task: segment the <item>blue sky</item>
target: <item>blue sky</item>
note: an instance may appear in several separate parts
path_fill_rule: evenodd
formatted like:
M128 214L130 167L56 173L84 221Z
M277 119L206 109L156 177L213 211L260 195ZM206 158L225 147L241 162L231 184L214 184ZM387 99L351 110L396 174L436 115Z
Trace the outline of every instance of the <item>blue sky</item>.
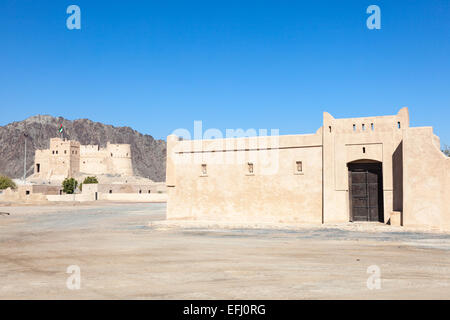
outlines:
M409 106L412 126L433 126L442 143L450 144L450 4L449 0L407 1L262 1L231 0L187 1L24 1L0 0L0 125L24 119L34 114L49 114L70 119L86 118L118 126L125 125L162 139L179 127L192 130L194 120L203 120L203 128L253 128L280 129L280 134L313 133L321 126L323 110L338 118L396 114L401 107ZM381 8L382 30L369 30L366 26L366 7L375 3ZM81 7L82 30L66 29L66 8L72 3Z

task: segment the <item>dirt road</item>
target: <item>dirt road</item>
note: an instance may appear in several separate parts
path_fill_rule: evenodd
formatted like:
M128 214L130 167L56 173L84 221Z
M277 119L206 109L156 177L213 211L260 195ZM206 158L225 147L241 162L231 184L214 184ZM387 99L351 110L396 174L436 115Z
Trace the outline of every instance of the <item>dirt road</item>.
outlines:
M165 220L165 204L110 205L78 206L3 207L0 211L11 215L0 215L0 299L305 299L411 299L450 299L450 235L406 232L368 232L347 230L338 228L317 228L298 230L253 230L249 229L213 230L192 227L163 229L148 226L148 221ZM69 290L65 283L71 274L66 273L68 266L80 267L81 286L79 290ZM379 269L380 289L376 288ZM366 273L371 265L375 274Z

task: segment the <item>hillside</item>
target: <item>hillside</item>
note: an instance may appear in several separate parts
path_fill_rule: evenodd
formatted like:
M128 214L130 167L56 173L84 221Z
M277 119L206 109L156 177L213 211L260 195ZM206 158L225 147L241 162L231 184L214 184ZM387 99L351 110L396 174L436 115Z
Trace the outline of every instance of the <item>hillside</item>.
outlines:
M76 140L83 144L97 144L104 147L107 142L131 145L133 167L135 175L146 177L158 182L165 180L166 142L162 140L155 140L151 135L144 135L128 127L116 127L85 119L71 121L60 117L56 118L48 115L38 115L19 122L14 122L4 126L0 126L0 174L4 174L13 178L23 177L24 141L24 133L28 133L27 142L27 175L33 174L34 153L36 149L49 149L49 140L53 137L59 137L58 128L61 123L64 128L64 138Z

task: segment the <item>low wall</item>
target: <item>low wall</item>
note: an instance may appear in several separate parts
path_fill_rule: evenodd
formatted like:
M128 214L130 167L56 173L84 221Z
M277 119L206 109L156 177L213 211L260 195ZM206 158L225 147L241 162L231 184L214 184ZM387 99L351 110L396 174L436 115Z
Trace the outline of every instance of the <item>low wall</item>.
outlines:
M19 186L17 190L13 190L9 189L9 188L0 192L0 202L20 202L27 203L44 202L47 200L44 194L35 194L31 193L31 186ZM30 194L26 195L26 191L30 191Z
M140 194L124 193L111 193L113 194L105 193L101 193L97 196L99 200L113 201L134 202L167 202L167 194L163 193Z
M131 202L167 202L167 194L161 194L157 193L151 194L141 194L119 193L98 193L98 200L108 201ZM47 200L53 202L76 202L95 201L95 193L85 194L83 193L81 194L50 195L46 196Z
M46 197L48 201L55 202L72 202L76 201L80 202L87 201L94 201L95 199L95 195L93 194L65 194L63 195L47 195Z

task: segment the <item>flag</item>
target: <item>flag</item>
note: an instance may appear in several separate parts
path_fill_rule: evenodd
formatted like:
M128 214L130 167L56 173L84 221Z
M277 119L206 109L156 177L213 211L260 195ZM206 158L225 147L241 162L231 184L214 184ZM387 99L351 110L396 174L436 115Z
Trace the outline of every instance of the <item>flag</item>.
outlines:
M62 123L59 128L59 132L62 133L63 132L63 128Z

